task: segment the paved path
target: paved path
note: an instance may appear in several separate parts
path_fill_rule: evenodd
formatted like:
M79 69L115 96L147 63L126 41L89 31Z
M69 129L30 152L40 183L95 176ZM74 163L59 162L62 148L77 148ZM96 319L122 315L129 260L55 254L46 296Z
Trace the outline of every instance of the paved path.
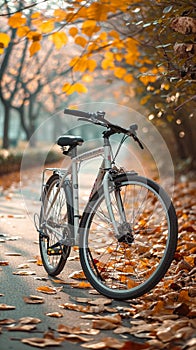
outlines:
M32 218L34 213L39 211L39 205L40 181L38 181L36 173L33 170L26 178L25 182L22 187L22 193L19 185L2 192L0 198L0 261L8 262L8 266L0 266L0 304L6 304L16 307L12 310L0 310L0 320L13 318L17 322L20 318L27 317L41 318L41 322L37 326L37 330L33 332L9 331L3 326L0 335L0 349L5 350L19 350L34 349L33 347L20 342L20 338L43 337L43 333L49 329L47 328L57 329L59 324L63 324L69 326L80 326L84 328L91 327L91 321L81 319L82 312L60 309L58 305L68 302L75 302L74 298L78 296L91 298L97 298L97 295L93 296L89 294L89 290L73 288L70 285L54 283L48 276L43 267L36 264L37 258L39 256L38 235L34 227ZM66 281L70 273L81 268L78 261L69 261L59 277ZM41 286L62 287L61 291L54 295L49 295L37 292L36 288ZM42 296L45 301L43 304L28 304L24 302L24 297L28 297L31 295ZM81 349L80 343L74 343L66 341L62 343L61 348L73 350ZM24 264L28 264L24 271L35 273L33 275L25 276L16 275L12 273L23 270L19 266ZM45 314L49 312L62 312L63 318L58 318L50 317ZM105 331L100 333L95 339L113 335L112 331ZM82 199L85 200L88 194L87 186L83 191ZM116 306L120 303L113 302L111 306ZM50 349L56 349L56 347L51 346ZM77 252L71 253L76 256ZM121 305L126 305L126 303L121 303Z

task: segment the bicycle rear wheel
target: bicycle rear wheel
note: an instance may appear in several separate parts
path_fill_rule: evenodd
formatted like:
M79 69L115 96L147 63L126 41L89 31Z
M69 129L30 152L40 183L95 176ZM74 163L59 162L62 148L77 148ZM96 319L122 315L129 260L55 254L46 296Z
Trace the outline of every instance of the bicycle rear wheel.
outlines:
M172 202L168 196L160 186L151 180L129 173L117 176L110 186L110 193L111 205L119 232L116 234L109 217L103 189L104 188L100 188L87 205L81 223L80 248L80 256L82 267L87 278L94 288L102 294L110 298L119 299L129 299L138 297L150 291L163 277L171 264L176 249L177 241L177 220L175 211Z
M69 206L70 200L68 190L65 185L59 189L60 178L58 174L53 174L48 180L46 184L45 189L42 196L42 204L40 216L40 224L39 243L41 256L43 264L45 269L49 275L54 276L58 275L62 270L70 253L70 249L71 249L69 245L64 244L69 237L70 233L69 223L71 222L71 215Z

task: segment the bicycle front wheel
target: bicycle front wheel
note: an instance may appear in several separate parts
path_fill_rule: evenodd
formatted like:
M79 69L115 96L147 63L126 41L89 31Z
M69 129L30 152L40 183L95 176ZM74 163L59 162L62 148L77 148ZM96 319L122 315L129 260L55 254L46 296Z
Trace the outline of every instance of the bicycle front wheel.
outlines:
M71 220L71 214L70 209L68 203L72 203L70 201L68 190L65 186L59 187L60 179L58 174L53 174L48 180L46 184L44 192L42 195L42 204L40 216L40 224L39 243L41 256L43 264L45 269L49 275L54 276L58 275L62 270L70 253L70 246L64 243L64 242L68 241L70 233L69 224Z
M117 176L111 184L109 188L111 205L118 230L118 234L114 229L109 216L104 194L103 188L100 188L89 202L85 210L81 223L80 258L85 275L93 287L102 294L110 298L118 299L122 300L136 298L150 291L163 277L171 264L176 249L177 241L177 220L175 210L170 199L163 189L157 184L151 180L129 173Z

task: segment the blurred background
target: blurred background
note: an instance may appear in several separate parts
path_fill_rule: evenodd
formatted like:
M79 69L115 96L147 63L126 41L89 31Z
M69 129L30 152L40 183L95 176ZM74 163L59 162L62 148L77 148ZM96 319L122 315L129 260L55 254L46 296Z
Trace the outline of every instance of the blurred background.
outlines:
M76 120L63 114L64 107L79 108L90 111L101 109L107 111L107 118L128 127L132 123L139 123L139 135L147 148L142 153L134 147L132 151L140 165L147 159L146 165L155 169L154 178L159 177L162 170L167 175L173 175L173 165L177 175L194 176L195 164L195 85L196 81L195 50L195 33L196 29L194 4L182 1L172 5L169 1L141 1L139 8L136 1L51 1L1 1L0 6L0 144L0 175L20 170L22 158L24 167L59 161L61 153L53 146L58 136L67 132L80 135L86 140L92 140L94 145L100 137L100 129L93 126L79 125ZM87 144L92 148L92 143Z

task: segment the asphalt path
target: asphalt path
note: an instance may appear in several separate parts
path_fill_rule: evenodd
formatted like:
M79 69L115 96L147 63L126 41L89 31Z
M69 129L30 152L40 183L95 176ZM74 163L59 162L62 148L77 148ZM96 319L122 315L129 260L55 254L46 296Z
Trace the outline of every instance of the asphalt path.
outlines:
M0 326L0 350L22 350L35 349L35 347L22 343L20 339L35 337L43 338L43 334L50 329L57 330L59 323L70 327L79 326L85 329L91 328L92 321L80 318L84 313L72 310L66 310L59 307L60 304L68 303L75 303L75 297L96 298L101 296L88 293L93 290L73 288L70 284L60 284L55 282L48 276L43 267L37 264L39 255L38 234L34 226L33 219L34 212L39 212L40 201L39 203L40 182L35 171L30 171L25 175L26 179L21 185L17 184L6 190L1 192L0 199L0 261L4 262L8 265L0 266L0 304L4 304L15 307L13 310L0 310L0 320L11 319L15 320L15 324L18 324L19 319L26 317L40 318L41 322L36 326L36 330L29 332L8 330L6 326ZM79 261L70 259L67 263L63 271L58 277L65 281L71 281L68 277L73 271L82 270ZM81 349L81 342L64 341L59 348L65 349L76 350ZM55 288L62 287L62 290L53 295L41 293L36 290L41 286L53 287ZM44 303L40 304L29 304L24 301L24 297L33 296L44 297ZM111 331L101 331L100 334L93 337L95 339L100 339L109 336L115 336ZM62 313L62 318L50 317L45 314L56 312ZM110 307L123 306L127 306L127 303L113 301ZM89 188L84 188L81 198L84 202L88 195ZM33 275L16 275L17 271L26 271ZM72 251L72 256L77 257L77 251ZM56 349L56 346L50 346L50 349ZM127 339L116 335L121 340ZM128 339L133 339L130 335ZM59 336L57 332L55 336ZM24 264L27 264L26 269Z

